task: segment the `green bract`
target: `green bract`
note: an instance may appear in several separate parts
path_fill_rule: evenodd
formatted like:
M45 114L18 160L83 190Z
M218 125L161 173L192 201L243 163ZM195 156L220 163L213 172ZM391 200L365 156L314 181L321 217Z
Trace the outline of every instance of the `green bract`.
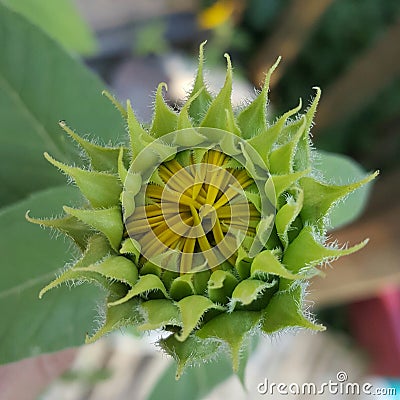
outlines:
M268 71L263 88L256 99L242 110L234 110L231 103L232 71L229 56L225 84L215 98L210 94L203 80L203 48L202 44L197 75L191 95L177 113L164 102L162 94L165 84L160 84L156 92L154 116L150 127L144 127L138 122L128 100L126 110L108 95L120 111L128 128L130 143L125 147L102 147L77 135L63 122L59 125L84 149L90 165L85 168L66 165L45 154L46 159L72 179L87 200L80 208L64 207L65 215L61 218L41 220L27 216L29 221L59 230L72 239L82 254L81 258L41 291L40 296L64 282L92 282L104 288L107 293L103 325L86 342L91 342L119 327L133 325L140 331L160 329L167 334L158 342L161 348L176 359L178 378L185 367L213 359L224 350L231 354L234 371L238 370L241 350L250 334L260 331L268 335L292 327L323 330L304 309L304 291L309 278L319 273L318 265L361 249L368 241L349 248L324 245L328 215L333 205L377 175L371 175L358 182L343 186L329 185L314 174L309 134L321 91L317 88L315 98L305 114L298 116L302 103L270 124L265 120L269 79L278 62Z

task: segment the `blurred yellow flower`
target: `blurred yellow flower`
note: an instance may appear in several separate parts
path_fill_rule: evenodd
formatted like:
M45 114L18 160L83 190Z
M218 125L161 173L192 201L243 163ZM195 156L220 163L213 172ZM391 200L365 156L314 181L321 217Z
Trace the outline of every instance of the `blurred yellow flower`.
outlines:
M223 24L230 19L234 11L234 1L220 0L211 6L201 11L201 12L198 16L198 22L199 26L203 29L213 29Z

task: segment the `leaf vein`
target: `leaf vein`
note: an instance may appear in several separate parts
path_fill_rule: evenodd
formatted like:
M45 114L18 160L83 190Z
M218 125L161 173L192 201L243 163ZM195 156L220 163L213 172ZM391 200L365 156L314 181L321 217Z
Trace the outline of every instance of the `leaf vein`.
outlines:
M21 293L22 292L29 289L34 286L42 282L44 283L53 277L54 277L54 271L51 272L35 278L30 279L27 281L16 286L10 288L2 292L0 292L0 299L6 298L6 297Z
M33 113L19 93L7 80L4 76L0 74L0 84L9 95L12 100L17 104L22 112L32 123L33 128L37 133L40 138L51 148L51 152L59 157L64 158L63 154L60 151L57 144L51 134Z

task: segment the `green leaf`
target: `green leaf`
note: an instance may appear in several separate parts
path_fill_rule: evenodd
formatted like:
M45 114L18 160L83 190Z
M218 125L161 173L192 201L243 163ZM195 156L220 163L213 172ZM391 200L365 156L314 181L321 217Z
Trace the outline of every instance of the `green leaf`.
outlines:
M275 223L279 237L285 249L286 249L289 244L289 230L293 230L292 224L296 218L299 214L303 205L303 192L300 188L296 188L291 191L295 194L294 197L290 196L288 197L286 203L279 210L276 215L275 219Z
M134 256L136 263L139 259L140 255L140 244L135 240L131 238L128 238L123 241L121 245L120 254L130 254Z
M332 185L318 181L309 177L305 177L300 179L299 183L304 192L304 201L301 216L303 220L312 223L316 223L321 226L323 223L323 219L338 202L343 199L349 194L374 179L378 175L378 171L356 182L345 185Z
M156 300L151 300L141 303L140 309L143 315L144 323L137 328L140 330L150 330L162 328L168 325L175 325L182 326L181 317L179 311L179 309L172 301L164 299L154 299Z
M106 142L124 133L123 121L110 102L101 95L104 84L46 35L20 15L16 14L0 3L0 45L1 51L0 66L0 182L2 189L0 193L0 204L8 204L24 197L32 192L56 185L64 184L64 179L56 170L49 168L43 157L43 152L48 151L62 161L77 160L77 147L61 133L58 121L65 120L75 129L80 132L93 132Z
M193 282L193 274L188 274L177 277L172 283L169 291L171 296L174 300L178 301L187 296L195 295L196 291Z
M180 378L178 382L174 381L176 374L176 368L175 364L170 365L156 382L146 400L175 400L179 399L192 400L201 400L219 384L230 377L232 374L231 363L226 356L220 359L207 364L200 365L186 370Z
M299 126L294 135L289 141L271 152L269 156L269 160L270 172L273 174L289 174L294 172L294 160L296 153L297 147L300 141L304 140L304 136L307 135L306 127L307 121L305 117L303 116L300 121Z
M105 89L102 91L102 95L106 97L113 105L119 112L123 119L127 119L127 111L114 95L109 92L109 91ZM129 100L126 101L129 102Z
M117 176L101 172L90 171L67 165L60 162L51 157L48 153L45 153L45 158L52 164L58 168L74 180L82 193L89 201L93 207L110 207L117 206L120 200L120 196L122 189L121 182Z
M124 158L124 149L122 146L119 150L118 161L118 167L117 167L119 179L122 184L124 184L125 181L128 174L128 171L125 165Z
M222 304L227 304L232 294L234 289L238 283L237 278L231 273L227 271L219 270L215 270L212 274L208 282L208 295L210 299L214 302Z
M154 264L149 261L146 261L140 268L140 275L152 274L157 276L160 278L161 278L163 271L158 265Z
M115 207L104 209L77 209L65 206L64 207L64 211L92 227L101 232L106 236L114 250L118 251L121 243L123 232L123 225L121 211L121 207Z
M235 265L237 271L239 275L239 276L242 280L247 278L250 276L251 260L248 256L247 252L244 250L242 246L241 245L238 249L238 253Z
M60 275L58 270L57 277L40 290L39 295L40 300L50 290L57 287L66 282L75 283L81 283L85 281L90 282L95 282L107 290L111 287L110 282L102 275L86 269L85 268L98 262L109 254L110 248L105 238L99 235L97 236L92 236L88 241L88 246L82 257L77 260L73 266L64 270Z
M90 55L94 53L96 45L95 40L86 23L80 15L74 4L71 0L56 0L58 1L38 0L27 1L25 0L1 0L1 2L22 15L36 25L69 50L73 50L85 55Z
M276 199L285 191L297 181L302 177L310 173L311 169L307 169L302 171L301 171L290 174L278 175L272 175L271 177L273 184L273 185L275 192Z
M92 336L87 335L85 342L88 343L92 343L99 339L99 338L112 331L126 326L132 325L138 321L141 317L138 310L138 303L137 299L131 299L131 300L113 307L107 309L103 324Z
M167 85L164 83L160 83L157 88L155 102L154 111L154 115L150 131L155 137L160 137L171 132L174 132L177 128L178 115L166 104L162 94L162 90L163 88L167 89Z
M248 139L261 133L267 130L266 112L267 100L270 79L272 74L277 67L281 59L280 56L273 66L269 70L266 76L262 90L255 100L237 116L237 121L242 133L243 138Z
M230 310L241 309L258 310L265 307L276 289L277 281L267 282L255 279L248 279L240 282L236 287L232 294L232 297L230 303Z
M286 250L283 257L283 264L287 266L292 272L298 272L304 268L308 268L339 257L351 254L363 248L368 243L368 239L352 247L346 248L325 247L320 243L317 240L311 226L306 226L301 231L297 237L290 244Z
M66 125L65 121L60 121L59 124L62 129L74 140L76 141L85 152L89 158L92 169L96 171L111 172L118 172L118 161L120 153L120 148L116 148L104 147L97 144L91 142L83 138Z
M284 128L287 120L293 115L300 111L302 104L301 99L298 106L282 115L275 123L266 130L258 135L253 137L249 140L249 144L257 150L260 155L268 167L269 165L269 161L268 157L270 153L271 149L273 145L276 141Z
M137 283L130 289L126 296L118 300L113 301L107 304L110 308L126 302L136 296L142 295L146 295L150 292L157 291L161 292L167 299L169 297L167 293L164 285L158 276L150 274L141 276Z
M237 135L240 136L240 129L236 124L231 101L232 89L232 67L230 58L226 53L225 55L227 62L227 71L224 85L218 94L212 102L204 118L201 123L201 127L207 127L216 128L224 130L228 130Z
M29 207L35 215L41 216L61 212L60 204L66 199L78 199L77 191L71 187L57 187L38 193L21 202L0 211L0 251L3 259L0 271L0 308L2 312L2 322L0 326L0 363L5 363L31 356L82 344L86 333L92 329L92 322L95 317L95 309L101 296L98 288L86 285L75 288L73 296L68 288L63 287L41 300L38 297L40 289L53 278L56 271L65 264L66 257L71 257L71 243L63 238L50 240L48 232L26 221L23 215ZM71 324L66 324L66 321L75 321Z
M127 105L126 109L127 115L128 130L130 139L131 154L133 161L141 151L150 143L155 140L142 126L138 120L132 108L130 100L127 100Z
M346 184L353 181L358 181L365 177L366 174L362 167L349 157L340 154L336 154L318 151L315 166L323 175L326 181L338 184ZM331 227L335 229L350 223L358 218L362 213L367 203L372 187L372 183L368 183L350 194L342 201L332 208L329 217Z
M224 310L224 307L219 306L215 304L208 298L200 295L193 295L184 298L178 302L178 306L180 310L182 319L182 323L183 327L182 332L176 335L176 338L180 341L186 340L189 335L196 327L199 323L204 314L209 310L212 309Z
M221 351L221 344L215 340L205 341L207 340L202 340L198 337L193 335L189 336L184 342L179 341L174 334L169 335L166 339L162 339L158 342L161 348L175 359L177 363L175 379L179 379L186 367L207 362L207 361L214 360L218 355L220 349Z
M190 117L189 111L192 104L202 93L205 89L203 86L198 92L192 94L188 99L184 105L182 106L178 115L177 128L177 130L192 128L192 121ZM194 131L193 133L194 135L198 132ZM190 143L185 144L190 146ZM202 136L200 135L198 134L198 136Z
M278 259L271 250L265 250L258 254L254 259L251 266L251 276L253 277L261 276L261 277L269 274L276 275L283 278L290 279L299 279L303 277L302 275L298 274L294 274L287 269Z
M231 353L233 370L236 372L239 368L240 356L240 352L245 341L245 340L258 323L260 318L260 313L252 311L233 311L235 312L222 314L215 317L204 325L195 335L203 339L212 338L223 342L228 346Z
M124 187L122 194L122 207L124 211L125 220L124 222L128 231L131 229L130 224L133 222L128 219L133 213L135 209L136 205L134 201L135 197L139 192L141 188L142 182L142 176L138 173L133 173L129 171L125 180Z
M134 286L138 278L138 273L137 268L131 261L126 258L122 256L111 256L107 258L96 264L90 265L84 269L100 274L113 282L114 281L119 281L131 286Z
M211 271L209 270L205 270L203 271L194 273L193 276L192 283L193 281L193 286L195 290L195 294L205 295L207 288L208 281L211 275Z
M315 324L307 318L302 310L303 304L302 297L303 295L301 286L296 286L295 288L277 293L273 296L270 302L264 312L264 319L262 325L262 329L264 333L270 334L289 327L300 327L320 331L326 330L324 326Z
M79 248L83 251L85 250L87 244L87 240L91 233L91 229L85 224L80 221L76 218L68 215L60 218L31 218L28 211L25 216L28 221L46 228L51 228L59 231L71 238Z
M198 126L204 113L212 102L212 97L205 86L203 74L204 54L204 46L206 42L204 42L200 45L199 52L199 62L198 69L193 88L189 98L191 102L189 110L189 114L192 118L194 122L194 126ZM193 97L198 94L194 100Z
M314 117L321 95L321 91L319 87L313 87L316 91L316 95L313 100L310 106L304 116L306 120L305 134L301 137L297 146L294 162L294 170L299 171L307 169L311 166L311 150L312 146L310 142L310 130L312 126Z

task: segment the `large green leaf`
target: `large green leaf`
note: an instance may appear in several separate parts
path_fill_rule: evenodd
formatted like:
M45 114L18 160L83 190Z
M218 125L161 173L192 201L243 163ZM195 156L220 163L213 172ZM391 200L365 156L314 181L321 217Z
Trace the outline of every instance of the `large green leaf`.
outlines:
M113 106L101 93L104 86L100 81L76 60L68 54L55 42L20 15L10 10L0 2L0 172L0 205L4 205L20 199L32 192L64 183L65 179L55 168L51 168L43 157L43 152L47 151L58 160L68 162L76 156L77 148L58 126L58 120L66 120L71 127L84 134L93 133L107 143L111 138L116 142L120 141L124 131L123 123L117 110Z
M33 355L54 351L84 343L86 333L93 330L92 322L95 316L95 310L101 294L98 288L88 285L84 285L75 289L72 296L67 286L49 293L40 301L38 297L40 289L53 279L58 269L77 254L71 242L63 237L49 239L50 232L26 221L24 215L28 207L34 216L46 216L60 212L63 201L79 204L77 191L71 187L64 186L50 189L37 193L14 205L4 208L0 212L0 252L2 259L0 270L0 307L1 313L0 336L0 363L9 362Z
M343 185L358 181L365 177L367 174L360 165L350 158L343 155L318 151L316 168L321 171L327 182L339 185ZM372 183L368 183L350 194L341 202L334 207L330 214L330 224L332 228L337 228L350 223L359 217L362 213L367 203L372 185Z
M68 49L87 55L92 54L96 46L94 38L85 22L77 11L76 8L71 0L59 0L55 1L43 0L0 0L6 5L24 16L29 20L38 26Z

